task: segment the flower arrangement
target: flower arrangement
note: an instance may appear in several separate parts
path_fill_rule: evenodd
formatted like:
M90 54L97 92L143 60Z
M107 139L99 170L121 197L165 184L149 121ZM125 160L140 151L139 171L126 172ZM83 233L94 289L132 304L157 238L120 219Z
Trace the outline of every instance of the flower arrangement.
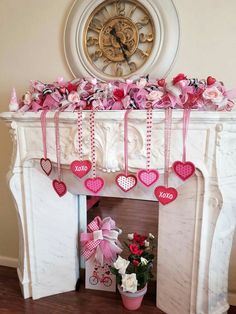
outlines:
M148 237L137 233L128 234L129 243L124 242L129 251L128 259L124 259L119 255L117 259L110 268L111 271L116 277L117 284L122 287L123 291L128 292L134 293L139 290L143 289L149 280L153 277L152 273L152 269L154 257L153 251L154 247L154 240L155 238L150 232Z
M206 110L229 111L233 108L233 100L236 96L236 90L226 91L223 83L210 76L203 80L194 79L190 79L185 75L181 73L167 83L165 79L150 80L148 76L135 79L130 79L118 81L103 82L94 78L88 79L81 78L67 82L60 78L56 82L49 84L43 83L39 81L32 81L29 90L23 96L17 109L21 111L37 111L47 109L53 111L58 109L66 111L74 111L81 108L84 110L115 110L138 109L146 109L150 108L157 109L164 109L170 107L174 109L180 109L189 108L197 110ZM11 107L16 109L16 106Z

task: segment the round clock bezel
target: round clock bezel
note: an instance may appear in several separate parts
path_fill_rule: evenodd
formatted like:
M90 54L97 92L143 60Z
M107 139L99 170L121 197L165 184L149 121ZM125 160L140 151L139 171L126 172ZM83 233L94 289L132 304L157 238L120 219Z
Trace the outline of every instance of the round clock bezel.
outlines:
M148 74L155 77L165 77L173 64L178 50L179 45L180 29L178 16L174 5L171 0L157 0L154 2L150 0L143 0L138 2L140 2L150 14L154 22L155 29L158 39L154 41L152 51L147 61L134 73L126 77L144 75ZM88 22L88 18L97 7L100 6L103 0L76 0L73 5L68 15L64 32L64 50L67 63L74 77L88 77L93 76L103 80L111 80L111 77L99 71L91 64L86 55L86 52L84 48L84 33L85 27ZM112 77L112 79L120 79L120 77Z

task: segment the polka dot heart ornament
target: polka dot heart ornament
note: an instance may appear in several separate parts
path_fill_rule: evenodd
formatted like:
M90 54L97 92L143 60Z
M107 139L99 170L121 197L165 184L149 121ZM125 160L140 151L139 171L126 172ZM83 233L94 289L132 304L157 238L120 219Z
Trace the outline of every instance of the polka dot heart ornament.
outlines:
M78 146L79 160L76 160L71 163L70 168L73 174L77 177L81 179L82 178L87 174L88 174L91 169L92 165L90 161L88 160L83 160L83 150L82 146L83 136L83 129L82 112L82 108L79 109L78 114L77 124L78 130L78 135L77 142Z
M49 158L47 158L47 150L46 127L46 115L48 111L49 110L43 110L41 113L40 117L41 123L42 135L43 147L44 157L40 159L40 165L45 174L48 176L51 174L52 168L52 164Z
M95 140L95 112L93 109L90 114L90 133L91 145L92 165L92 178L89 178L85 180L84 185L86 189L94 194L96 194L102 190L104 186L104 180L96 175L96 159Z
M137 179L135 175L128 174L128 115L131 110L126 110L124 117L124 151L125 169L125 173L118 174L116 177L116 183L119 188L124 192L128 192L129 191L135 187L137 183Z
M171 128L172 114L172 110L171 108L167 108L166 110L165 108L165 126L164 147L164 154L165 158L164 171L164 186L159 186L155 188L154 193L159 202L163 205L166 205L172 202L177 198L178 194L177 190L175 188L171 187L168 186L169 169L170 153Z
M151 146L152 124L152 109L148 109L147 111L146 128L146 169L142 169L138 171L137 175L138 179L144 186L149 187L155 183L158 179L159 177L159 173L158 171L154 169L150 169Z
M192 162L188 161L186 161L186 145L188 128L189 124L190 116L191 109L184 109L183 116L183 152L182 161L175 161L172 166L173 170L178 177L182 180L184 181L191 177L195 172L195 166Z
M57 163L57 179L54 179L52 183L54 189L58 195L59 196L61 197L65 195L67 191L67 188L64 182L62 181L61 176L61 149L60 144L59 125L59 116L60 110L56 111L54 116L55 132L56 151Z

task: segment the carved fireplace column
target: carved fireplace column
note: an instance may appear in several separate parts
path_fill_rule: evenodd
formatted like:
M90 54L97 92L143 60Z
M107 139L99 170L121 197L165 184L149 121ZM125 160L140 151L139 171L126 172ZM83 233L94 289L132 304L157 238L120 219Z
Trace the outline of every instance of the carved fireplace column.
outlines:
M179 195L175 202L160 207L159 214L157 268L157 306L168 314L221 314L227 311L228 268L236 218L236 114L224 112L192 112L189 129L187 159L193 161L197 168L196 174L184 183L170 172L170 185L177 188ZM86 229L86 205L85 196L88 192L69 170L70 163L78 157L75 149L77 129L76 131L76 113L60 113L60 132L62 156L63 178L67 185L69 191L63 198L59 198L51 187L51 181L55 176L55 168L49 178L44 175L39 165L39 160L43 155L40 121L40 113L3 113L0 117L7 122L12 131L15 149L10 174L10 187L16 202L19 226L20 248L18 274L24 298L32 297L36 299L45 296L67 291L74 290L79 273L78 242L78 231ZM106 196L139 199L156 200L153 193L154 187L148 189L139 185L126 194L120 191L114 183L114 178L123 168L123 120L124 112L118 111L96 112L95 125L98 174L105 179L105 187L99 195ZM142 111L132 111L129 116L129 170L134 173L139 169L145 167L145 128L146 114ZM153 135L151 167L158 168L163 175L164 155L164 111L153 112ZM173 111L173 119L171 145L171 162L181 159L182 143L182 111ZM53 113L49 113L47 127L48 157L56 164ZM89 125L88 121L89 113L84 113L84 145L86 157L90 156ZM162 174L158 186L164 182Z

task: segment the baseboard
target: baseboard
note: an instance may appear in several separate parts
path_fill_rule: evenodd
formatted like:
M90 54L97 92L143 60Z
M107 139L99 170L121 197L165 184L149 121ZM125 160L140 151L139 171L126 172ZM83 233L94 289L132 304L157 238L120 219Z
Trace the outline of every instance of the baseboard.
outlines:
M229 292L228 295L228 301L230 305L236 306L236 292L232 293L234 292Z
M8 267L17 268L18 263L18 259L17 258L13 258L4 256L0 256L0 266L6 266Z

